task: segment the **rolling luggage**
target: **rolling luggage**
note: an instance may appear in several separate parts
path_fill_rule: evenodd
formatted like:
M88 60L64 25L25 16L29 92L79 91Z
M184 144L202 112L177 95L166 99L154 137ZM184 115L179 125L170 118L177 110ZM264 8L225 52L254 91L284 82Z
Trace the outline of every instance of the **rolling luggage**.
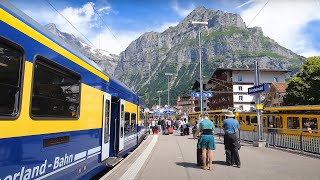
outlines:
M169 134L173 134L173 129L174 128L170 127L168 129Z
M167 128L164 130L164 135L169 135L169 132Z
M202 162L202 149L198 149L197 147L197 166L202 166L203 165ZM206 159L207 162L206 163L207 165L209 161L208 156L207 154ZM199 144L199 140L198 138L198 142ZM197 146L198 148L198 145Z

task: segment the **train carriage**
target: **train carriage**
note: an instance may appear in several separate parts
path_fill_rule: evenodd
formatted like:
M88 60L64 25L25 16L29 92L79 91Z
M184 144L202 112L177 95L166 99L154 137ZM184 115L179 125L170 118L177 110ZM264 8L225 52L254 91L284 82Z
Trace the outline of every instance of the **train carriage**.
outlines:
M122 157L138 145L144 137L145 125L139 118L144 108L140 108L140 102L138 96L128 88L108 75L102 72L99 66L57 38L37 23L6 1L2 0L0 4L0 119L0 180L18 179L87 179L93 176L109 165L113 165Z

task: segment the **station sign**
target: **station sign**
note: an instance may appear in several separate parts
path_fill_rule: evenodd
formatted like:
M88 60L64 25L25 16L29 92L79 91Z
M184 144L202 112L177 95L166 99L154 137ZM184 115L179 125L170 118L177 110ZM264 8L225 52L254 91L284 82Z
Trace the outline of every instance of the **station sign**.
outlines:
M252 88L248 88L248 94L253 94L263 92L266 90L265 84L261 84L261 85L250 87Z
M211 92L204 92L202 93L203 97L208 98L214 97L212 96L215 95ZM196 98L200 98L200 92L192 92L191 96Z

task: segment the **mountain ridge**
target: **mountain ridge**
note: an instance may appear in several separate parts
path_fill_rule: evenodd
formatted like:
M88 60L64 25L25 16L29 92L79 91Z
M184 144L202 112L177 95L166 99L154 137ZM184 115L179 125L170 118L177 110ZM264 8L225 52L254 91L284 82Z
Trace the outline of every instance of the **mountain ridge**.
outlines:
M114 73L114 70L117 64L118 56L119 55L112 54L109 52L101 49L97 49L93 47L84 41L80 38L73 35L65 32L61 32L54 23L50 23L44 26L44 27L57 37L86 56L87 57L95 62L101 67L103 71L111 75L115 74Z
M191 21L208 21L208 28L201 28L201 40L203 64L203 75L207 76L211 76L215 68L221 67L228 68L232 67L249 68L253 66L255 60L259 60L261 68L282 69L297 71L304 58L281 46L273 40L263 35L263 31L260 27L246 28L246 25L239 14L230 13L226 13L219 10L210 10L203 7L199 7L194 10L175 26L171 27L160 33L156 32L146 32L128 46L125 51L121 52L119 56L119 62L115 69L115 74L116 78L123 82L129 87L144 96L149 91L149 105L155 104L157 100L154 99L157 95L156 91L166 91L167 87L165 72L176 74L170 83L173 92L172 99L176 99L178 95L191 89L192 82L199 78L198 49L198 27L192 25ZM151 67L150 80L148 69L149 63ZM176 103L172 100L170 104Z

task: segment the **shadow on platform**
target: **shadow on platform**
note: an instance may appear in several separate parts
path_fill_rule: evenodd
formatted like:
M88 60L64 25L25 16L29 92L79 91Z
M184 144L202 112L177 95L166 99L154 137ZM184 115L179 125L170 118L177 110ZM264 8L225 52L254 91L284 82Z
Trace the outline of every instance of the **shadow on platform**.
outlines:
M184 162L176 162L177 165L188 168L194 168L198 169L202 167L199 166L198 167L196 163Z

